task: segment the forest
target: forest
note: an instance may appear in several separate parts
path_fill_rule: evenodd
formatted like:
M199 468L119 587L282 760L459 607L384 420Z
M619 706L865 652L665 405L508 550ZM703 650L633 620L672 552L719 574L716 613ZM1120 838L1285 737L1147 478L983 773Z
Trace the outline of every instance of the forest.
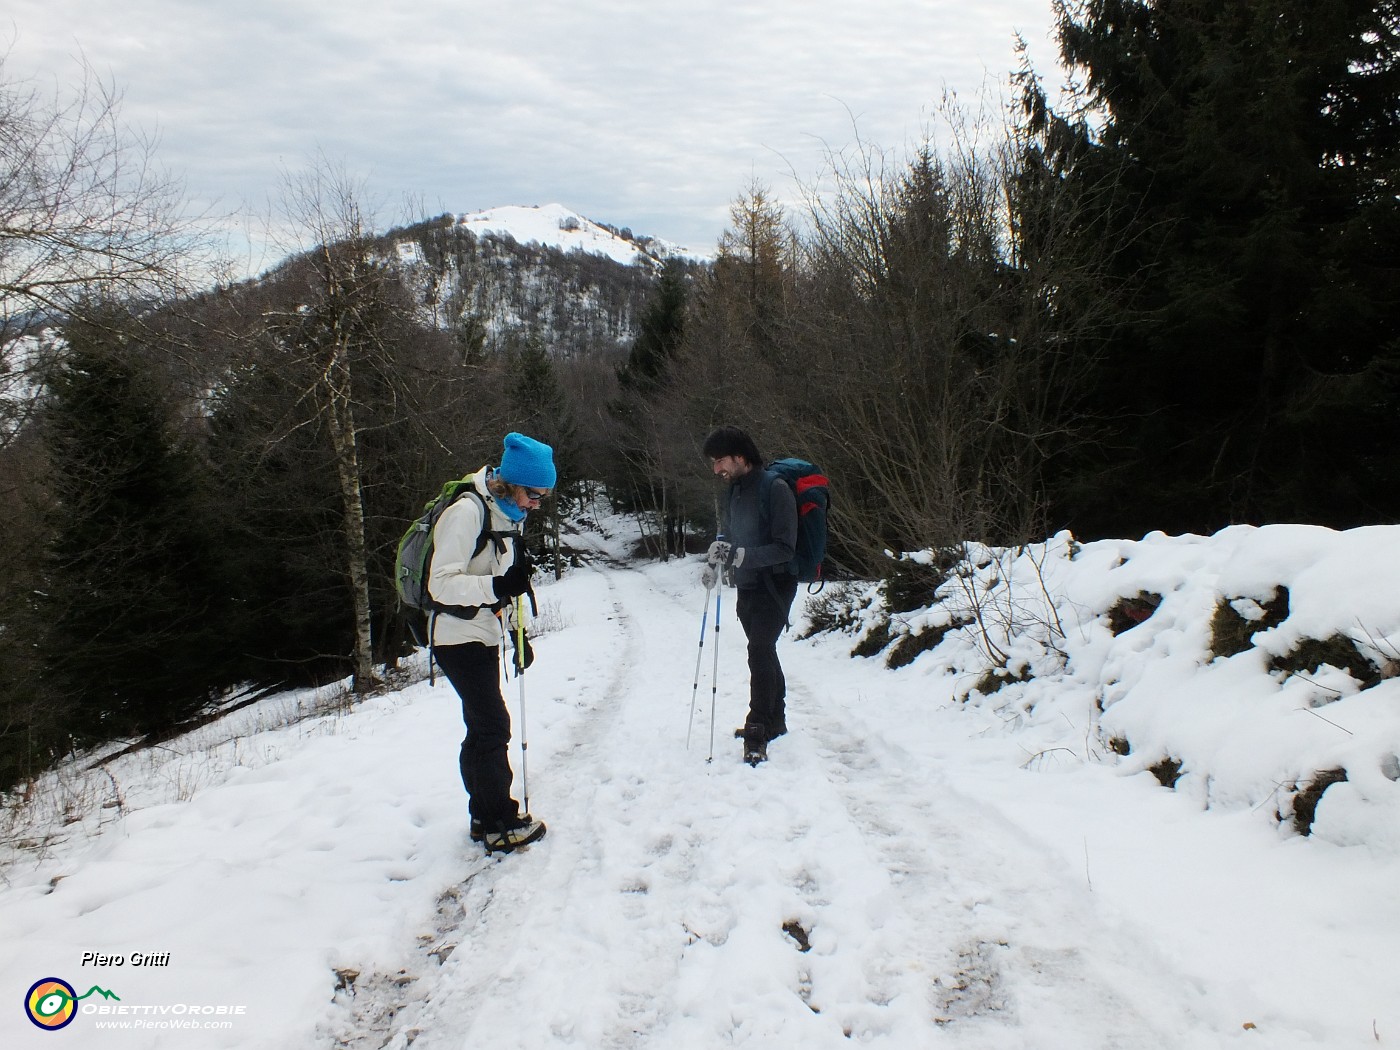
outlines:
M397 539L442 483L493 461L505 431L522 430L556 447L561 483L530 537L547 572L569 557L560 526L605 499L652 522L652 556L672 556L713 533L717 492L698 445L721 422L749 428L767 456L802 455L832 477L834 573L933 591L937 568L912 581L898 552L976 542L1013 546L1068 529L1079 539L1212 532L1234 523L1302 522L1342 528L1400 520L1400 185L1400 15L1393 0L1320 4L1254 0L1060 0L1055 12L1066 86L1054 95L1028 62L1009 74L1006 106L943 104L943 130L905 155L864 144L833 152L794 208L758 182L738 188L712 262L650 256L634 265L464 232L449 214L376 230L355 178L322 160L287 178L280 207L299 245L256 279L213 279L205 233L121 122L116 94L92 78L69 106L0 76L0 630L0 788L19 787L60 756L110 741L154 741L243 696L349 678L354 695L377 690L412 648L391 580Z

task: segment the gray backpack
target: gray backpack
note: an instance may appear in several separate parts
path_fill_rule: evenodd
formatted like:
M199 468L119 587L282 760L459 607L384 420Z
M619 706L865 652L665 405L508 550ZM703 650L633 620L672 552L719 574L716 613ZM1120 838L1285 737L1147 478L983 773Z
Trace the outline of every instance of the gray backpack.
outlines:
M396 555L395 578L396 589L402 605L428 615L444 612L464 619L471 619L484 608L494 608L494 604L468 607L450 605L436 601L430 595L428 585L434 546L433 537L435 526L447 508L462 498L472 497L482 505L483 524L491 520L485 501L475 487L475 474L444 483L439 493L424 506L423 513L409 527L399 542ZM494 543L499 553L505 552L505 537L518 535L513 531L483 529L476 542L472 557L476 556L490 543ZM425 616L410 616L408 621L411 632L420 645L427 645L430 632L426 629Z

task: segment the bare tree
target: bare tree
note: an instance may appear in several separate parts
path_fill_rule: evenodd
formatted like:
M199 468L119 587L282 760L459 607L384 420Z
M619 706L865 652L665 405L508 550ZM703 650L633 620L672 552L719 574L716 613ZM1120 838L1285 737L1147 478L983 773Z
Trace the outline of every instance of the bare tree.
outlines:
M777 361L782 338L791 318L798 242L786 211L766 187L754 181L730 204L730 227L720 237L717 257L708 279L700 283L690 320L683 354L691 381L696 383L695 399L700 427L724 423L754 423L755 387L766 387L762 374Z
M308 241L306 299L292 314L274 321L274 328L288 343L288 348L312 364L304 396L328 427L340 489L346 564L354 606L354 689L358 694L372 691L379 686L373 659L369 561L353 379L358 354L376 339L376 325L367 315L382 302L392 277L371 252L371 234L363 209L360 187L342 170L322 159L303 173L286 175L283 197L283 214Z
M830 193L810 195L802 299L788 349L789 372L804 376L804 389L821 392L821 412L791 412L795 440L842 480L839 526L847 551L871 569L886 548L909 549L986 534L988 474L998 468L988 449L988 413L997 411L996 348L987 344L990 332L1012 333L990 318L989 293L994 289L998 263L969 208L987 196L974 190L989 174L984 168L952 166L927 146L905 165L879 150L862 146L831 158Z
M1084 316L1065 307L1089 279L1078 262L1072 270L1056 252L1076 219L1050 183L1027 193L1025 143L1013 130L967 114L951 99L944 105L952 139L942 151L928 141L906 163L865 145L831 157L825 192L810 191L802 284L786 372L803 375L806 389L822 392L822 412L790 412L795 437L844 480L839 527L849 552L871 567L884 550L955 545L969 539L1012 545L1040 536L1045 524L1044 469L1047 459L1073 439L1074 378L1088 366L1065 351Z
M213 260L206 257L198 216L188 214L181 184L155 166L154 143L121 123L119 93L81 63L78 87L70 96L42 94L35 86L9 77L0 55L0 349L0 408L6 423L0 430L0 449L16 436L34 408L39 377L52 361L39 344L13 344L17 334L83 311L85 303L169 299L192 272L212 273Z
M63 313L101 289L108 297L167 296L186 268L199 244L194 225L185 210L182 185L154 165L154 143L128 128L119 118L120 95L83 64L80 86L71 101L43 96L35 88L9 79L0 59L0 322L11 324L25 312Z

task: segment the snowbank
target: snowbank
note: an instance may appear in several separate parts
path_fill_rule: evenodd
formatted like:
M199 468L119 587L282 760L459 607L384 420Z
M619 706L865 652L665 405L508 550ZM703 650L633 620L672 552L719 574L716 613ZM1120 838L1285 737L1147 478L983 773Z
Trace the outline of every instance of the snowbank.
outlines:
M1148 772L1207 807L1242 808L1278 824L1285 834L1309 834L1340 845L1364 844L1389 852L1400 850L1400 565L1400 526L1337 531L1308 526L1231 527L1211 537L1152 534L1139 541L1108 540L1079 544L1068 534L1017 551L969 545L928 604L908 612L891 611L884 587L863 588L857 599L858 649L897 665L916 652L905 673L930 679L930 689L997 713L1038 757L1054 747L1113 764L1126 775ZM937 551L907 555L907 562L936 573Z

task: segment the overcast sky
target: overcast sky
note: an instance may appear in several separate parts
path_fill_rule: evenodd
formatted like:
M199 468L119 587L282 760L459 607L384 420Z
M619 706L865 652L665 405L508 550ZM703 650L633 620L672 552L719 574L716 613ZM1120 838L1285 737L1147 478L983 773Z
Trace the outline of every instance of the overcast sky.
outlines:
M230 211L264 213L279 191L284 170L305 168L319 152L362 181L387 224L403 221L405 200L421 201L425 213L470 212L500 205L562 203L596 220L708 252L726 225L729 203L754 179L788 200L821 171L824 151L848 148L856 138L900 152L930 125L945 87L966 96L999 89L1015 66L1014 33L1024 34L1037 70L1053 70L1050 0L494 0L237 0L10 0L0 25L5 80L30 79L47 91L72 89L83 58L122 92L125 120L159 136L158 160L184 179L191 199Z

